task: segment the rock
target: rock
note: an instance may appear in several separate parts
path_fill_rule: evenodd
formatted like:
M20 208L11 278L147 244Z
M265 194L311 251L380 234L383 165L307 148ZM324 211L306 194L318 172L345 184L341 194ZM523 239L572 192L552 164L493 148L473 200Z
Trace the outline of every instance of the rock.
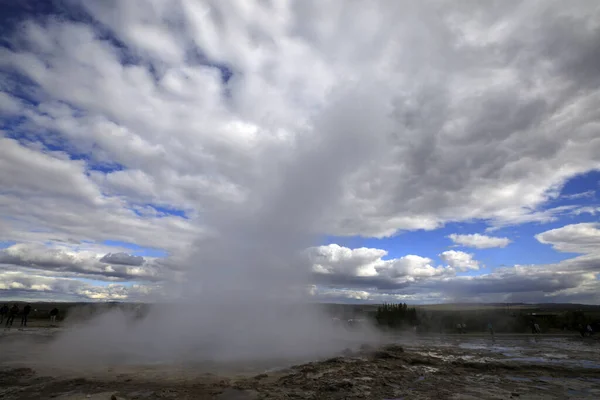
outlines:
M514 397L518 397L521 395L518 393L514 392L510 394L512 395L510 396Z
M116 396L113 394L110 399L111 400L118 400Z
M265 373L262 373L257 375L253 378L256 380L258 380L266 378L269 376Z
M404 351L403 347L399 345L393 344L392 344L384 347L383 349L390 352L394 352L403 353Z
M376 351L373 355L374 359L399 359L400 357L388 351L382 350L378 351Z
M353 382L348 379L344 379L340 381L330 381L323 385L322 389L326 391L338 391L344 389L352 388L354 386Z

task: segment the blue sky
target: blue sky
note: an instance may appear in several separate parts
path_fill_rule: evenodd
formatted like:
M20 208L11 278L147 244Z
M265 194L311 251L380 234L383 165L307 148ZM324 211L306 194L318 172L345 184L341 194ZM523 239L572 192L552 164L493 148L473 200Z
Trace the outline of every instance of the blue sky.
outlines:
M472 250L487 266L494 267L503 265L555 263L571 257L572 254L554 251L552 247L541 243L534 238L536 234L570 224L598 222L598 215L582 214L577 215L569 212L563 212L554 221L541 223L535 222L495 229L489 235L494 236L507 237L514 242L502 249L496 248ZM448 223L442 228L429 231L422 230L410 232L405 231L388 238L343 237L333 236L325 238L322 244L336 243L350 248L363 247L370 247L384 249L388 251L386 258L396 258L408 253L423 254L434 257L444 251L457 247L464 248L455 244L447 236L453 233L465 234L484 233L489 226L486 222L481 221L462 223ZM582 207L599 205L600 179L600 171L592 171L572 178L565 183L560 192L560 196L544 204L542 210L565 206L573 206ZM586 194L585 196L569 199L570 195Z
M340 10L305 5L285 10L267 9L252 1L246 10L203 2L135 4L75 1L14 1L0 9L0 183L0 297L15 293L89 300L139 299L173 281L222 279L215 271L228 270L228 276L266 276L273 259L291 269L298 252L304 252L311 295L325 301L376 301L445 302L455 299L597 302L600 265L600 134L598 130L600 78L590 53L600 38L583 28L593 22L588 5L574 5L567 10L576 22L572 31L562 31L562 7L543 3L529 9L477 5L477 12L463 15L464 9L423 4L411 11L376 12L363 26L352 22L366 11L356 4ZM329 13L337 14L319 26L311 21ZM474 24L452 25L456 18L470 18ZM235 269L245 264L259 266L252 272ZM500 37L494 26L506 26Z

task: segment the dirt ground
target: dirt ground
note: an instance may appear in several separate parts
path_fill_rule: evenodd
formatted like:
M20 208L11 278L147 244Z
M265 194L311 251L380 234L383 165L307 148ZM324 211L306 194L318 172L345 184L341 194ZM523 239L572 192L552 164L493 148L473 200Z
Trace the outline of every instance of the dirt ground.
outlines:
M15 330L0 336L0 398L8 400L25 399L104 399L210 399L233 400L262 399L551 399L600 399L600 341L593 339L581 339L573 335L560 337L519 335L490 337L456 335L401 338L393 338L395 343L378 348L363 346L360 350L344 352L337 357L288 367L273 365L236 366L196 365L113 365L94 369L70 368L59 363L49 365L36 361L35 352L44 352L44 347L52 338L52 331L33 328L23 331Z

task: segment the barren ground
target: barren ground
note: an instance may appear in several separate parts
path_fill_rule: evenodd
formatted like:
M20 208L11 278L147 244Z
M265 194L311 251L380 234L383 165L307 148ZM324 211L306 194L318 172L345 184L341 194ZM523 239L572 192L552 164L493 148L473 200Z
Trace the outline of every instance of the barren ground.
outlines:
M561 336L497 335L495 340L483 335L453 335L393 338L395 344L376 349L363 346L361 350L347 351L338 357L291 366L285 361L255 364L220 365L207 363L187 364L106 365L95 368L87 368L44 362L43 352L57 330L45 328L30 328L23 330L4 331L0 337L0 398L8 400L25 399L221 399L225 400L264 399L537 399L600 399L600 342L595 339L582 339L573 334Z

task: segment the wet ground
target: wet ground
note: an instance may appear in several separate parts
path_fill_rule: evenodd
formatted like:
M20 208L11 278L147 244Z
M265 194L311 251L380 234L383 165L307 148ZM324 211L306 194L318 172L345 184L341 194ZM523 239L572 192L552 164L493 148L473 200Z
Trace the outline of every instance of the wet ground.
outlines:
M19 399L217 399L226 400L263 399L538 399L600 399L600 342L595 339L581 339L574 334L558 336L496 335L495 339L481 335L460 335L389 338L394 344L376 348L365 346L328 359L293 365L292 361L274 360L267 362L223 365L211 363L180 364L106 365L95 368L83 368L56 362L44 362L43 352L57 330L41 328L3 332L0 338L0 398L8 400Z

